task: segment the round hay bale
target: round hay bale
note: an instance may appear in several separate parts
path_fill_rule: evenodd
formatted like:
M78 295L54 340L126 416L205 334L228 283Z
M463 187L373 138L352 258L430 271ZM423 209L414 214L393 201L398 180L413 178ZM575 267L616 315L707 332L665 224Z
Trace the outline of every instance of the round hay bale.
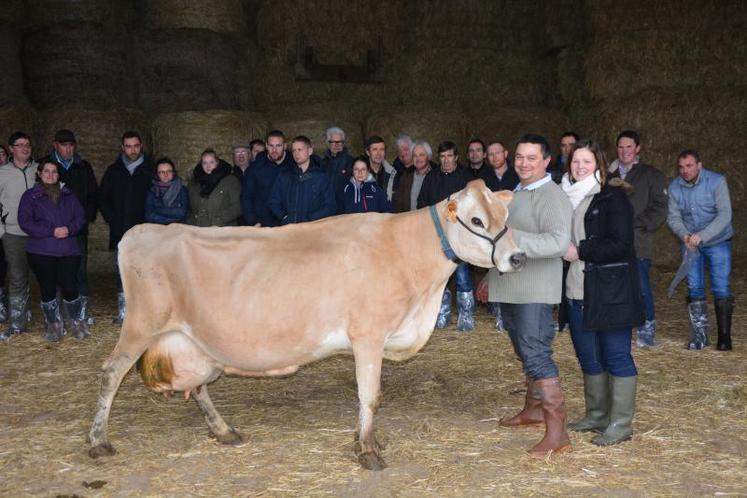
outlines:
M233 40L230 36L206 30L192 29L177 29L140 32L135 37L136 52L143 55L138 60L138 79L140 91L140 104L147 109L159 112L216 109L239 109L239 88L245 85L238 76L240 64L246 64L245 59L238 56Z
M3 90L0 93L0 106L14 105L21 101L25 100L23 85L23 75L22 66L20 61L21 45L21 38L20 31L5 26L0 32L0 72L0 86Z
M472 112L467 115L467 130L468 140L475 137L480 139L487 143L494 140L501 140L512 153L516 142L523 134L532 133L542 135L547 139L554 151L562 133L568 129L569 123L567 118L564 114L557 110L546 108L496 108L495 110L489 109L479 112Z
M435 150L440 142L448 140L462 145L466 139L466 122L462 111L442 108L438 110L396 107L384 109L370 116L365 123L365 131L364 136L378 135L385 139L389 147L388 156L393 158L395 154L395 138L404 132L414 139L423 139L428 141Z
M237 144L248 144L252 138L263 138L267 130L267 122L260 113L226 110L201 111L161 114L153 120L153 135L154 151L156 156L167 156L176 162L181 176L186 177L197 162L202 151L207 148L213 148L227 162L232 163L232 147Z
M34 110L27 106L9 106L7 107L0 107L0 143L7 146L9 136L16 131L22 131L30 135L33 133L33 129L35 113ZM34 149L34 155L38 155L38 144L32 142Z
M37 113L34 129L36 156L40 156L51 150L54 134L58 129L65 128L73 130L76 136L77 148L82 157L91 163L99 181L105 170L116 158L121 151L121 137L124 132L130 130L138 131L143 138L146 152L150 150L150 126L148 118L139 110L132 109L98 110L70 109L56 109Z
M27 94L32 104L37 108L76 107L91 109L107 109L133 106L136 84L128 59L127 35L122 31L111 29L101 29L100 25L89 23L62 23L46 28L35 28L29 34L24 45L22 61L24 66Z
M208 2L201 0L160 0L145 2L144 22L147 29L164 29L187 28L204 29L219 32L233 33L246 31L246 22L244 10L244 2L240 0L215 0Z
M326 137L326 131L329 127L336 126L344 130L346 134L346 145L350 154L357 155L363 152L363 135L361 121L349 116L344 116L328 111L303 110L292 114L270 116L270 128L283 131L288 142L295 136L304 135L311 139L315 153L321 156L327 148Z
M125 2L117 0L26 0L27 6L25 10L28 14L32 27L51 26L61 22L90 22L110 26L120 25L125 26L130 24L134 16L133 2Z

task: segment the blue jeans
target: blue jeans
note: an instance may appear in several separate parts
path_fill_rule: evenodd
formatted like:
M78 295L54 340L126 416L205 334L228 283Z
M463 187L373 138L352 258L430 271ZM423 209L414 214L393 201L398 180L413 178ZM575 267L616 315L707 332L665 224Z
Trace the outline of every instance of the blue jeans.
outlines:
M705 265L708 265L710 273L711 287L714 298L719 299L731 297L729 281L731 266L731 245L729 240L715 245L706 247L700 247L700 254L694 261L687 277L688 289L688 295L693 298L705 298ZM683 251L686 250L683 246Z
M570 330L576 356L582 371L586 375L597 375L607 371L611 375L618 377L628 377L637 375L637 370L631 354L632 328L620 328L601 331L588 332L583 329L583 301L567 299L565 304L568 310Z
M649 274L652 263L652 259L646 259L638 258L638 265L641 290L645 313L645 319L650 321L655 319L654 300L650 284Z
M555 334L552 313L553 305L541 303L520 304L500 303L500 307L505 328L508 332L515 352L522 362L524 371L531 380L559 377L559 371L552 357L552 344Z
M456 284L456 288L457 292L469 292L473 291L473 282L470 269L470 265L465 262L460 262L455 272Z

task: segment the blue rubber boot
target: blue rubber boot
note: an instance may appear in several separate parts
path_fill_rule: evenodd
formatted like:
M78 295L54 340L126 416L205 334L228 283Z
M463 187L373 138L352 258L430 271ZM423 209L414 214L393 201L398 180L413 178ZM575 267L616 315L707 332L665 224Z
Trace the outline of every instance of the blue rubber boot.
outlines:
M458 311L457 330L465 332L472 331L474 328L474 318L473 314L475 307L475 300L473 291L468 291L466 292L457 292L457 305Z
M443 292L442 300L436 324L436 329L443 329L447 327L450 323L451 315L451 291L447 288Z

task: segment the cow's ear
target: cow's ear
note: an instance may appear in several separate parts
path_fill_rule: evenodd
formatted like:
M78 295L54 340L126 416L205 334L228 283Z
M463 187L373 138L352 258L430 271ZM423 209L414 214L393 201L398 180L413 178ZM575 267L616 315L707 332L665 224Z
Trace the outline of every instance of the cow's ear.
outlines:
M493 193L494 196L500 201L507 205L510 203L513 198L513 192L509 190L501 190Z
M448 218L452 223L456 223L457 219L457 202L454 200L450 200L447 205L447 210Z

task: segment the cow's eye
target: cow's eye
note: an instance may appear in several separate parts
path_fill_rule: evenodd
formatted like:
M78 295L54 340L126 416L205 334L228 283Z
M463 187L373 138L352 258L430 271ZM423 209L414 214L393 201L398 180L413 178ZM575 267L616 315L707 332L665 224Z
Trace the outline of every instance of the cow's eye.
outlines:
M479 227L484 227L483 223L479 218L475 217L474 216L471 220L472 224Z

